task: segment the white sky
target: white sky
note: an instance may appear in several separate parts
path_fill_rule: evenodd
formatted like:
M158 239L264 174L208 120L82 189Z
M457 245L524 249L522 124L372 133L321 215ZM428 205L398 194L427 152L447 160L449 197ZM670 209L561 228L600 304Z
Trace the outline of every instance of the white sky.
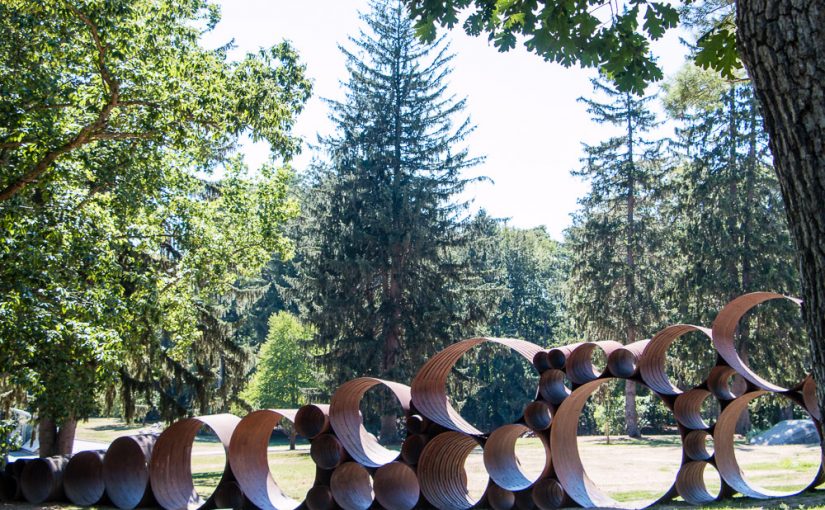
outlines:
M544 224L555 238L561 239L562 232L570 223L569 214L577 208L576 200L587 192L588 184L568 173L578 167L582 142L596 143L613 133L609 128L591 123L584 107L576 98L592 93L589 77L595 76L595 71L570 68L547 62L520 47L501 54L483 37L467 37L459 27L448 34L455 57L450 81L453 93L467 97L467 113L477 128L468 141L472 154L486 156L486 161L471 171L473 175L485 175L494 181L472 185L466 196L495 217L508 218L511 225L526 228ZM299 52L313 83L313 95L297 122L294 133L314 144L318 133L329 134L333 128L327 116L327 106L320 98L343 99L339 83L347 77L344 58L338 49L339 42L347 46L347 36L356 34L361 25L356 12L367 8L366 0L222 0L222 19L214 31L206 35L203 43L211 48L234 39L237 48L234 57L288 39ZM684 50L673 33L653 46L667 77L682 65ZM242 149L249 165L254 169L268 158L268 145L245 143ZM305 168L312 154L307 148L292 164L299 171Z

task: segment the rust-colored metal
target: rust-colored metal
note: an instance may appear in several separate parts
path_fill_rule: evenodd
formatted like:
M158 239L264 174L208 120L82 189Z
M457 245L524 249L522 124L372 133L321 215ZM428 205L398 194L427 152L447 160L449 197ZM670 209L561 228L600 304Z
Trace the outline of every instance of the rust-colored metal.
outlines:
M683 440L683 449L686 456L693 461L705 461L710 460L712 456L712 452L708 450L707 446L708 440L713 438L707 430L692 430L686 434Z
M602 384L617 379L603 378L586 383L575 389L556 411L550 433L550 443L553 454L553 469L566 494L580 505L587 508L598 507L621 507L622 505L602 491L589 477L584 468L579 454L577 440L577 432L578 422L583 408L587 400ZM647 504L651 504L666 496L673 491L672 487L661 497Z
M766 301L779 299L790 301L801 306L801 300L771 292L755 292L740 296L726 304L717 316L712 325L712 334L714 345L717 351L727 364L749 382L759 389L776 392L788 391L787 389L772 383L764 379L751 370L740 357L736 349L735 335L740 319L749 311L756 306Z
M488 505L494 510L510 510L514 508L516 504L516 499L515 494L511 491L503 488L494 483L491 482L488 487L486 496Z
M536 510L536 505L532 497L532 489L526 489L514 493L515 497L516 508L519 510Z
M119 508L126 510L138 507L149 506L155 503L149 480L149 466L154 445L158 436L154 434L120 436L109 445L103 460L103 469L105 486L107 495L112 503Z
M332 495L332 491L328 485L314 485L307 493L304 503L309 510L332 510L337 507Z
M451 430L457 431L472 435L480 435L484 433L465 420L452 406L449 402L446 389L448 376L455 364L461 356L472 348L482 343L489 342L497 343L511 349L526 359L532 365L533 358L541 349L538 345L521 340L496 338L474 338L455 343L434 355L424 364L415 377L411 386L412 402L416 409L427 418Z
M552 404L557 405L559 404L570 395L571 389L565 385L566 375L562 370L556 369L550 369L541 374L539 385L539 394L546 400Z
M593 355L597 350L601 350L608 359L612 352L623 347L621 343L614 341L600 341L583 343L572 349L565 363L567 376L575 384L583 384L596 379L606 372L606 367L596 368L593 363Z
M405 424L408 434L419 434L424 432L427 426L426 419L420 415L416 414L415 415L411 415L406 418Z
M551 478L545 478L535 483L532 488L532 499L536 506L541 510L554 510L563 506L569 506L570 501L565 492L562 486L558 480Z
M211 499L216 508L231 508L235 510L239 510L244 508L246 500L240 487L236 481L224 481L217 486L213 494Z
M63 473L69 460L68 456L53 456L51 457L34 459L26 463L19 481L21 492L26 501L34 504L38 504L50 501L57 501L64 498L63 483Z
M710 425L705 422L701 415L702 405L707 398L711 396L711 392L700 388L694 388L676 397L674 405L674 414L677 421L690 429L707 429Z
M205 497L198 494L194 486L191 469L191 456L195 437L203 427L208 427L220 441L228 458L230 441L233 433L241 419L231 414L215 414L179 420L164 430L158 438L153 450L149 471L152 489L157 503L166 510L196 509L212 502L212 494ZM218 485L235 480L227 458L222 477Z
M677 395L683 392L669 380L666 371L666 358L668 349L679 337L692 332L698 332L704 334L711 343L712 339L711 329L688 324L678 324L666 327L650 339L638 361L639 374L646 385L654 391L662 395Z
M709 468L715 471L712 465L707 462L701 461L691 461L682 465L676 480L676 487L677 491L682 498L689 503L696 505L705 505L716 500L720 496L711 494L707 488L704 479L704 471Z
M630 378L634 376L638 373L638 363L641 356L651 339L646 339L629 344L616 349L611 352L607 360L607 366L612 376L620 378Z
M378 385L382 385L389 389L398 400L406 416L409 412L411 399L409 386L394 382L368 377L361 377L342 384L334 393L330 403L329 414L330 423L339 441L355 461L365 466L375 468L389 463L398 458L399 452L388 449L379 444L378 440L365 429L360 411L360 403L365 393L370 389Z
M401 448L401 459L406 463L410 465L414 465L418 463L421 453L429 439L429 436L424 434L411 434L403 442Z
M344 462L333 471L330 486L333 498L344 510L367 510L372 504L375 499L372 477L365 467L355 462Z
M547 363L550 368L561 370L566 368L566 362L571 352L583 344L580 342L552 348L546 352Z
M751 484L747 479L741 469L735 456L734 437L736 424L743 411L747 409L750 402L761 396L770 393L766 390L757 390L745 394L730 402L721 412L713 430L714 452L714 459L718 470L723 480L735 490L748 497L760 499L787 496L795 493L785 493L767 489ZM806 488L816 485L820 480L819 472ZM822 470L822 463L820 462L820 473Z
M89 506L101 503L105 498L105 486L103 474L103 458L106 451L81 451L72 456L65 469L63 479L64 492L68 500L79 506Z
M325 433L317 436L312 440L310 447L310 455L313 461L319 468L329 470L334 469L348 459L347 453L337 437L332 434Z
M551 425L552 419L550 407L544 401L534 401L526 406L523 414L526 425L535 431L540 431L548 429Z
M545 462L542 472L537 476L531 477L521 468L521 464L516 454L515 448L518 440L532 430L524 425L515 424L501 426L491 433L485 444L483 456L485 467L491 479L500 487L511 491L518 491L529 488L536 480L546 476L549 472L551 465L550 447L543 435L538 435L544 450Z
M802 383L802 388L801 390L805 407L809 414L817 420L822 422L822 414L818 403L816 391L816 385L812 375L808 375Z
M734 400L738 395L733 392L730 383L732 378L737 374L736 370L724 364L720 364L712 368L706 382L708 389L721 401Z
M468 480L465 468L465 462L468 457L480 444L477 439L470 435L453 431L448 431L436 436L427 443L420 457L417 471L422 495L433 505L441 510L467 510L480 502L470 497L468 490Z
M329 431L329 404L308 404L303 406L297 411L294 422L296 431L299 435L308 439L312 439L321 434Z
M387 510L410 510L415 507L419 500L420 494L420 487L418 479L412 468L400 462L392 462L376 469L373 479L373 486L375 498L380 505Z
M299 506L300 502L293 500L284 494L273 478L268 465L267 450L272 430L285 418L294 422L297 410L268 410L253 411L240 420L232 434L229 446L229 464L236 479L244 494L254 505L263 510L291 510Z

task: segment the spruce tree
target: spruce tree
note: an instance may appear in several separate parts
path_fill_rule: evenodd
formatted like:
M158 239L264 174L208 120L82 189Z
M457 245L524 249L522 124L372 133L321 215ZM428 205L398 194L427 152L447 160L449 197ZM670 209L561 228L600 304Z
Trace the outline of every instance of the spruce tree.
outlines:
M677 132L677 159L670 183L669 220L676 226L670 258L678 261L669 295L674 301L672 306L683 319L709 325L722 305L742 294L763 289L798 296L798 275L777 179L771 165L766 133L751 85L746 82L726 83L693 67L686 67L670 84L665 104L671 116L681 121L682 126ZM766 377L778 377L770 367L783 366L785 378L801 380L806 372L801 362L806 346L797 342L783 343L783 349L776 349L777 338L803 336L799 311L789 305L759 307L756 317L748 315L740 325L736 348L744 360L768 371ZM737 430L744 434L750 427L745 412ZM698 346L687 344L680 348L697 350ZM742 389L744 379L734 384Z
M660 277L657 273L660 236L657 215L655 191L660 181L660 142L649 138L646 134L656 125L655 117L648 109L653 97L640 98L629 93L622 93L595 79L594 89L608 98L609 102L602 103L595 100L582 98L594 122L616 126L621 129L622 133L594 146L585 145L584 166L573 174L589 179L592 189L580 202L581 210L575 214L567 239L571 260L570 302L571 312L587 340L614 340L631 343L649 336L659 320L658 286ZM626 433L633 438L640 435L635 404L636 384L628 380L625 386L626 404Z
M353 50L342 48L350 75L344 84L345 100L331 103L336 133L321 141L329 160L316 169L314 188L309 192L299 275L295 280L295 290L305 318L317 329L316 339L323 352L321 360L334 384L358 376L375 376L408 383L415 371L427 357L449 343L469 334L473 327L486 319L490 305L485 301L483 281L471 272L467 248L474 239L466 214L467 204L456 199L468 182L460 173L480 160L470 156L463 142L472 128L467 118L456 122L466 103L446 92L451 58L443 41L425 45L416 38L410 22L400 2L373 2L369 13L361 16L366 28L350 40ZM393 413L383 412L381 435L388 439L395 427Z

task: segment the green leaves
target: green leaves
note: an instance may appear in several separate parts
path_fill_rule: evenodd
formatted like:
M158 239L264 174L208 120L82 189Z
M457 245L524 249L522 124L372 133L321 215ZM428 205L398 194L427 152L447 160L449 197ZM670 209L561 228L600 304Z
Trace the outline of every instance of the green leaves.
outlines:
M712 69L720 73L725 78L731 80L738 78L736 71L743 69L743 65L739 57L736 42L736 28L733 18L729 16L724 18L722 22L706 33L698 41L699 50L696 55L695 61L697 65L705 69Z

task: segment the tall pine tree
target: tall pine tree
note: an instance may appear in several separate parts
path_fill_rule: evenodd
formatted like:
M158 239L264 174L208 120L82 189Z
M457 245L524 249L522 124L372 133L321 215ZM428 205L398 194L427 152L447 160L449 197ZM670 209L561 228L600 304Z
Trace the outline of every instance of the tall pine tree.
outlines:
M798 296L798 278L778 182L771 166L766 134L753 90L749 82L727 83L693 66L687 66L668 84L665 105L669 114L683 125L677 132L677 159L670 180L669 221L676 226L670 258L676 261L673 288L668 294L675 302L671 305L683 319L709 325L726 302L744 293L767 290ZM760 307L755 317L749 315L740 325L736 348L744 359L769 372L776 366L788 367L784 377L800 380L806 372L801 360L806 358L806 344L785 341L783 349L776 349L776 338L804 336L798 309L787 305ZM739 432L746 433L750 424L746 418L739 422ZM744 387L744 379L736 384Z
M334 384L365 374L408 383L420 362L446 344L469 334L475 324L483 323L491 307L484 294L484 283L471 271L467 248L474 239L466 214L467 204L456 200L468 181L461 177L461 171L480 162L462 144L472 127L468 119L454 123L466 104L446 92L451 56L444 42L428 45L420 43L400 2L373 2L369 13L361 16L366 28L350 40L355 50L341 49L346 57L349 73L344 101L331 103L337 133L322 141L330 162L317 170L316 183L307 205L309 221L303 234L302 262L295 286L304 316L317 330L317 340L324 353L321 358ZM389 437L395 428L393 414L383 411L382 436Z
M645 136L655 125L655 117L647 108L653 97L640 98L628 93L622 93L594 79L594 89L609 99L607 103L582 98L594 122L616 126L622 133L594 146L585 145L584 167L572 174L589 179L592 189L580 202L581 207L567 233L567 241L571 258L570 311L588 340L614 340L631 343L649 336L659 320L657 258L660 242L655 192L660 181L660 143ZM627 380L625 387L626 403L626 433L632 437L640 436L635 402L636 384Z

